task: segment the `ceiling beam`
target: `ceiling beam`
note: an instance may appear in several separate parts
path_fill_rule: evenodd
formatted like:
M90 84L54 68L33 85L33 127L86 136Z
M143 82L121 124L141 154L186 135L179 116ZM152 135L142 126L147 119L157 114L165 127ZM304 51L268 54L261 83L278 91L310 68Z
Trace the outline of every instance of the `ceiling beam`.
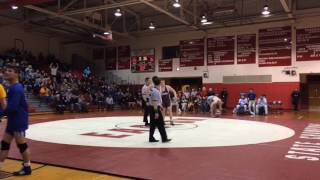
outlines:
M291 10L291 6L292 0L280 0L281 3L284 10L288 15L289 18L293 18L293 15Z
M186 20L179 17L160 7L146 0L139 0L143 3L147 5L164 14L179 22L192 28L196 30L199 30L199 28L195 26L191 25L191 23L187 21Z
M111 4L107 4L93 7L87 8L77 9L79 10L68 11L61 14L63 15L72 15L79 14L88 13L96 11L110 9L122 7L138 4L139 4L143 3L139 0L125 0L127 1Z
M80 0L71 0L68 4L61 9L58 10L61 12L62 12L66 10Z
M26 8L30 9L46 14L50 16L59 18L73 22L78 24L84 26L98 30L103 32L106 31L111 30L110 27L107 27L105 28L91 23L85 22L84 21L73 18L54 12L41 8L40 8L36 6L31 5L27 5ZM129 34L127 33L122 33L114 31L111 32L116 35L125 37L129 37Z

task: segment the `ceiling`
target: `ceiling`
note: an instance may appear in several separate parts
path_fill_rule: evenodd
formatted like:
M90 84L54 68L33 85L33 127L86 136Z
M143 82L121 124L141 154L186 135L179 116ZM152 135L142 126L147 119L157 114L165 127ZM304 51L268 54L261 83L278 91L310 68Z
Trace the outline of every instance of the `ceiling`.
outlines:
M310 13L310 9L320 13L320 0L180 0L181 8L174 8L172 5L175 0L37 0L0 0L0 27L15 24L23 25L25 29L32 31L54 34L58 36L66 36L72 39L91 39L93 33L101 34L105 31L111 30L115 39L120 38L133 38L150 32L149 25L152 21L157 28L152 32L164 32L171 29L178 31L195 30L204 31L208 29L240 25L258 23L267 21L270 22L274 21L294 19L298 16L302 16L306 13ZM264 5L268 5L271 11L271 17L266 17L260 16ZM200 19L204 14L209 21L213 21L213 25L201 26ZM119 7L123 13L123 17L115 17L114 12ZM20 8L17 10L13 10L8 7L13 4L18 4Z

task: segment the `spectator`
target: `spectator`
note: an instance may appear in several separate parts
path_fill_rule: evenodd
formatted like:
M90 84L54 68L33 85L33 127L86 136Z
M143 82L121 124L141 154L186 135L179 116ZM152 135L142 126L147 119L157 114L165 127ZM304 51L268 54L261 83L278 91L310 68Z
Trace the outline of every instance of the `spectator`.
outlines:
M84 69L83 74L83 76L86 78L90 77L91 73L92 73L90 67L88 66Z
M227 107L228 93L227 89L225 88L224 87L220 94L221 100L223 101L222 108L225 109Z
M207 95L207 96L211 96L215 95L215 93L212 88L209 88Z
M56 63L51 63L49 67L50 67L51 72L51 76L52 76L54 82L58 81L57 80L57 76L59 65Z
M295 89L292 93L291 95L292 99L292 103L294 107L294 110L297 111L298 111L298 109L300 98L300 93L298 89Z
M255 110L256 102L256 94L253 89L250 89L248 95L247 93L248 101L248 105L249 111L251 115L255 115L256 111L255 113L256 108Z
M106 106L107 110L113 110L114 104L113 99L111 95L109 95L106 99Z
M47 104L51 103L50 102L50 97L51 99L50 93L50 89L45 85L43 85L40 90L40 97L41 99L39 105L40 108L43 102Z
M237 105L236 106L235 111L234 109L234 113L241 114L245 114L243 113L247 112L248 105L248 101L242 93L241 95Z
M268 115L268 105L266 95L262 95L258 100L257 102L256 109L256 113L260 115Z

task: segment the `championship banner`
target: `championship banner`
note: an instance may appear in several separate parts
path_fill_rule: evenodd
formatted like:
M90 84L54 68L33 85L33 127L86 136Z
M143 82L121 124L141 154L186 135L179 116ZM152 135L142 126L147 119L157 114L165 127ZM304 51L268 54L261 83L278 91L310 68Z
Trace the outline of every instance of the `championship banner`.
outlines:
M256 34L245 34L243 35L238 35L237 38L237 64L255 64L256 62Z
M221 37L208 38L207 41L207 65L230 65L234 64L235 59L234 55L235 47L235 37L233 36L223 36Z
M105 48L105 64L106 70L116 70L117 54L117 48L115 47L109 47Z
M131 72L134 73L153 72L155 72L155 49L141 49L137 50L132 50L131 53Z
M320 60L320 27L314 27L316 28L312 28L298 29L296 31L296 49L297 61L311 61Z
M259 67L278 66L290 66L291 64L292 42L292 33L291 26L287 26L285 27L271 28L259 30Z
M186 40L180 41L180 67L204 66L204 39L195 39L193 40Z

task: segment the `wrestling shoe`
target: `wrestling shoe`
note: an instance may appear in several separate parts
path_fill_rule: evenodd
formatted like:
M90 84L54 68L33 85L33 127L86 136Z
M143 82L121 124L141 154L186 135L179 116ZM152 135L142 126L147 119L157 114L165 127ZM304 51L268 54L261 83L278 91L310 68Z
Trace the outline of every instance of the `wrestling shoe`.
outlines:
M23 166L21 170L13 173L14 176L25 176L33 174L32 173L32 171L31 166Z

